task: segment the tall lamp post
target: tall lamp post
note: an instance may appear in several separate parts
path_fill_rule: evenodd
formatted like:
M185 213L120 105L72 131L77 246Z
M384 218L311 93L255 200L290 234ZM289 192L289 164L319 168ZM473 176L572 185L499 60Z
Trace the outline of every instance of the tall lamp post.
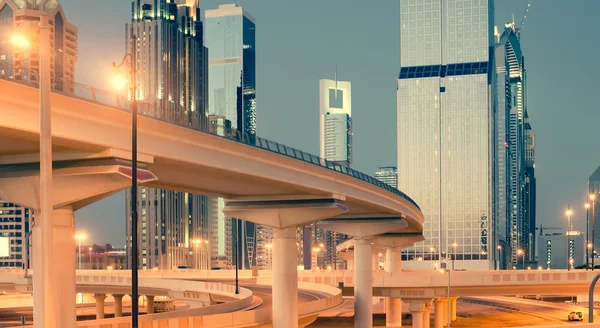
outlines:
M522 256L523 261L522 262L522 269L524 269L524 251L522 249L518 249L517 252L517 270L518 268L518 257L521 256Z
M456 255L456 250L457 244L458 243L454 242L452 244L453 249L452 254L449 254L452 262L452 270L455 270L454 263L454 262Z
M78 269L81 270L81 241L86 238L86 235L82 233L80 233L75 235L75 238L78 242Z
M592 202L592 207L591 205L592 211L592 224L591 222L592 228L592 249L591 247L592 253L592 271L594 270L595 266L595 253L596 255L595 246L595 204L596 194L592 192L589 196L589 198Z
M138 264L139 260L138 247L138 223L137 200L137 70L136 66L137 62L137 51L136 47L137 41L137 36L133 34L131 40L131 44L130 53L126 53L119 65L113 62L113 67L118 71L112 81L116 88L123 88L130 82L132 109L132 173L131 182L132 180L131 191L131 220L132 248L131 252L132 256L131 261L132 293L131 297L132 301L132 328L138 328L139 316L138 272ZM120 69L125 63L128 56L130 59L130 81L121 74Z
M496 269L500 270L501 269L502 253L502 246L500 245L497 246L498 254L498 258L497 263L498 261L498 268Z
M566 213L568 226L567 233L567 262L568 270L571 270L572 263L571 258L570 246L571 248L570 239L571 232L570 234L571 224L571 217L573 212L572 211L570 207L570 205L569 204Z
M589 234L589 211L590 205L587 201L585 204L586 214L586 238L585 236L586 242L585 240L586 246L586 271L590 270L589 269L589 251L590 247Z

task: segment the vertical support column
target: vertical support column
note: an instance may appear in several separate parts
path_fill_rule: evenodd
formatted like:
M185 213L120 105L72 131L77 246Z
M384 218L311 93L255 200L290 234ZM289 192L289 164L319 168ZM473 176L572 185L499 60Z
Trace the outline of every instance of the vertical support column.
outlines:
M445 305L441 298L440 300L439 298L434 300L434 328L443 328L444 324L445 324L444 319L444 314Z
M457 317L456 310L457 301L458 297L451 297L450 300L450 308L451 312L450 315L451 321L456 321Z
M412 328L424 328L425 326L424 317L425 319L425 313L427 309L428 305L426 300L422 300L416 299L418 300L410 300L410 310L412 318Z
M114 316L117 317L122 317L123 315L123 299L124 295L122 294L113 294L114 302Z
M74 220L73 211L70 206L54 210L46 215L42 213L36 214L36 223L33 234L33 262L34 272L42 273L34 276L34 314L35 318L34 327L54 327L76 328L76 281L75 260L76 256ZM47 219L50 227L50 239L43 240L40 222ZM54 302L49 313L45 306L45 302ZM59 250L48 253L44 259L44 250L49 248ZM53 267L50 273L44 275L44 268ZM35 291L46 291L52 295L37 293ZM52 325L49 320L53 321ZM51 283L50 285L42 285Z
M150 295L146 295L147 305L147 314L153 314L154 312L154 297L156 296Z
M354 327L368 328L372 328L373 323L372 319L373 311L372 296L373 298L372 283L373 272L372 269L372 247L370 239L356 239L354 255L356 267L354 273L354 280L355 312Z
M348 260L346 261L347 263L347 270L349 271L353 271L354 269L354 260Z
M446 297L441 300L441 301L443 305L443 312L442 310L443 316L443 325L446 326L447 326L448 322L448 314L449 316L448 309L448 305L449 299Z
M39 24L40 82L40 164L39 207L36 211L35 216L34 250L36 259L33 264L33 268L36 273L33 279L34 299L33 315L34 319L34 328L75 327L75 304L73 294L71 296L72 301L67 303L63 308L57 311L57 304L60 304L58 292L63 288L61 283L67 279L63 279L54 269L60 267L61 263L53 261L52 257L58 252L64 251L54 247L55 239L52 226L53 204L50 193L52 186L52 148L50 98L51 70L50 26L46 15L42 15ZM60 318L68 310L71 314L72 319ZM74 303L71 309L69 304ZM69 239L74 240L73 235ZM75 250L74 244L71 250ZM73 253L73 263L75 257Z
M274 228L273 251L273 277L272 298L273 328L298 328L298 305L297 301L298 285L297 259L296 232L296 228L278 229Z
M423 313L423 321L424 319L423 327L426 328L430 328L430 320L431 304L429 303L425 309L425 310Z
M96 318L97 320L104 319L105 313L105 302L106 294L102 294L98 293L93 295L96 301Z
M386 297L385 299L386 327L402 327L402 301L400 298ZM386 250L385 267L385 272L391 273L394 272L399 272L401 269L401 263L400 252L396 249L389 248Z
M375 271L379 270L379 258L378 253L374 252L372 256L372 270Z

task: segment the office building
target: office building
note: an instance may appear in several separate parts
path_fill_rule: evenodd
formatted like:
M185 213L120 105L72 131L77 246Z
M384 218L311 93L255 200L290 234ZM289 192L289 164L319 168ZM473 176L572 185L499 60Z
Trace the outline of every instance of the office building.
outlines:
M600 252L600 167L598 167L589 178L588 183L588 191L590 195L595 195L595 201L589 200L587 201L592 205L590 208L590 239L592 239L592 229L594 232L595 236L593 236L594 249L596 253ZM595 264L600 264L600 260L595 260Z
M379 170L374 174L377 179L397 189L398 187L398 176L397 167L395 166L388 166L384 167L379 167Z
M91 246L86 245L82 247L81 252L77 251L76 260L76 265L77 269L86 270L123 270L127 269L127 255L125 249L106 249L95 245Z
M495 185L494 164L497 151L495 144L495 100L496 94L494 73L494 4L492 0L469 1L436 0L423 3L412 0L400 0L400 70L397 87L398 153L398 188L413 198L420 206L425 216L424 231L426 240L403 251L404 269L431 269L438 260L452 254L457 269L480 270L494 268L496 224L494 216Z
M22 268L27 258L27 241L26 236L31 230L31 224L33 217L33 212L30 210L12 203L0 202L0 267L7 267Z
M55 41L51 43L51 76L52 90L72 95L74 91L75 62L77 61L77 52L78 30L76 26L68 22L61 6L56 0L0 0L0 76L26 81L28 81L36 87L39 80L39 47L37 38L33 38L30 46L26 49L21 49L9 42L10 38L14 33L15 24L26 22L39 23L41 15L48 16L51 27L50 38Z
M539 236L538 259L538 265L545 269L567 269L567 263L569 262L568 255L573 260L572 268L580 268L585 266L585 236L583 232L571 231L568 239L566 234L560 233L547 234ZM521 268L522 264L522 257L520 254L518 267ZM567 253L567 244L569 244L569 250Z
M137 57L137 98L140 104L140 109L149 115L183 126L204 129L207 123L206 111L207 103L207 82L208 66L207 49L204 45L203 27L197 2L188 5L185 0L168 1L164 0L134 0L132 4L132 20L126 27L126 53L131 51L131 41L134 35L137 39L135 50ZM143 269L170 269L180 266L198 266L196 242L210 240L208 216L209 212L209 198L194 194L141 187L137 189L139 258L138 268ZM130 214L131 210L130 191L126 195L127 239L127 249L131 250L132 231Z
M523 251L527 261L535 261L535 217L534 134L528 117L526 96L527 86L527 77L524 57L521 45L520 30L513 21L506 24L503 33L496 33L497 41L495 51L496 57L497 97L498 101L496 126L498 155L497 160L497 178L496 185L498 189L496 218L498 223L497 239L504 249L511 266L516 264L519 250Z
M214 9L205 11L206 35L206 44L209 49L209 114L221 117L229 121L231 125L231 129L238 132L247 140L251 140L256 134L256 51L255 20L250 14L235 4L226 4ZM249 269L256 264L257 257L265 258L266 242L260 241L262 254L257 254L257 247L259 243L257 231L265 232L271 228L258 227L252 222L237 220L237 230L235 224L228 223L226 218L225 239L238 237L237 242L227 243L233 247L238 247L238 268ZM232 260L234 253L225 250L227 260ZM216 212L221 214L224 202L220 201Z

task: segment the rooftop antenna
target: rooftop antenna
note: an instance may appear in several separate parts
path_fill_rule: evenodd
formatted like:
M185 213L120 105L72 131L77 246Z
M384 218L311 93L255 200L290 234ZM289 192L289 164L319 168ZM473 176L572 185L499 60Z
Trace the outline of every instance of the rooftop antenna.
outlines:
M514 14L510 14L512 15L512 25L514 29L516 25L515 22L515 15Z
M337 63L335 66L334 80L335 78L335 94L334 96L336 100L337 98L337 92L338 88L337 83Z
M520 34L525 22L525 20L526 18L531 5L531 3L528 4L523 17L518 28L517 27L517 32L520 38Z

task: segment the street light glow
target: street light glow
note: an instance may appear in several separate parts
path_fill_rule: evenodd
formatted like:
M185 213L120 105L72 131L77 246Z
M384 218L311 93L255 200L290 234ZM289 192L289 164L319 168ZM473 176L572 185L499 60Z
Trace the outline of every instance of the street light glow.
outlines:
M32 45L31 44L28 38L24 37L25 36L18 34L16 34L11 37L10 42L15 46L21 48L28 48Z
M589 209L590 208L590 204L589 203L585 203L585 205L584 205L586 209Z
M596 195L594 194L596 193L591 193L589 196L589 197L592 201L595 200Z
M569 207L566 211L566 216L570 217L572 214L573 212Z
M122 90L129 82L127 78L123 75L121 71L119 69L119 72L118 70L110 81L114 88L118 90Z
M501 250L502 248L499 244L497 247L498 250Z
M453 242L452 247L457 247L457 243L455 242Z
M518 249L517 253L518 255L522 255L523 254L523 250L522 249Z
M74 238L78 240L85 240L87 237L85 233L78 233L80 234L75 234Z

